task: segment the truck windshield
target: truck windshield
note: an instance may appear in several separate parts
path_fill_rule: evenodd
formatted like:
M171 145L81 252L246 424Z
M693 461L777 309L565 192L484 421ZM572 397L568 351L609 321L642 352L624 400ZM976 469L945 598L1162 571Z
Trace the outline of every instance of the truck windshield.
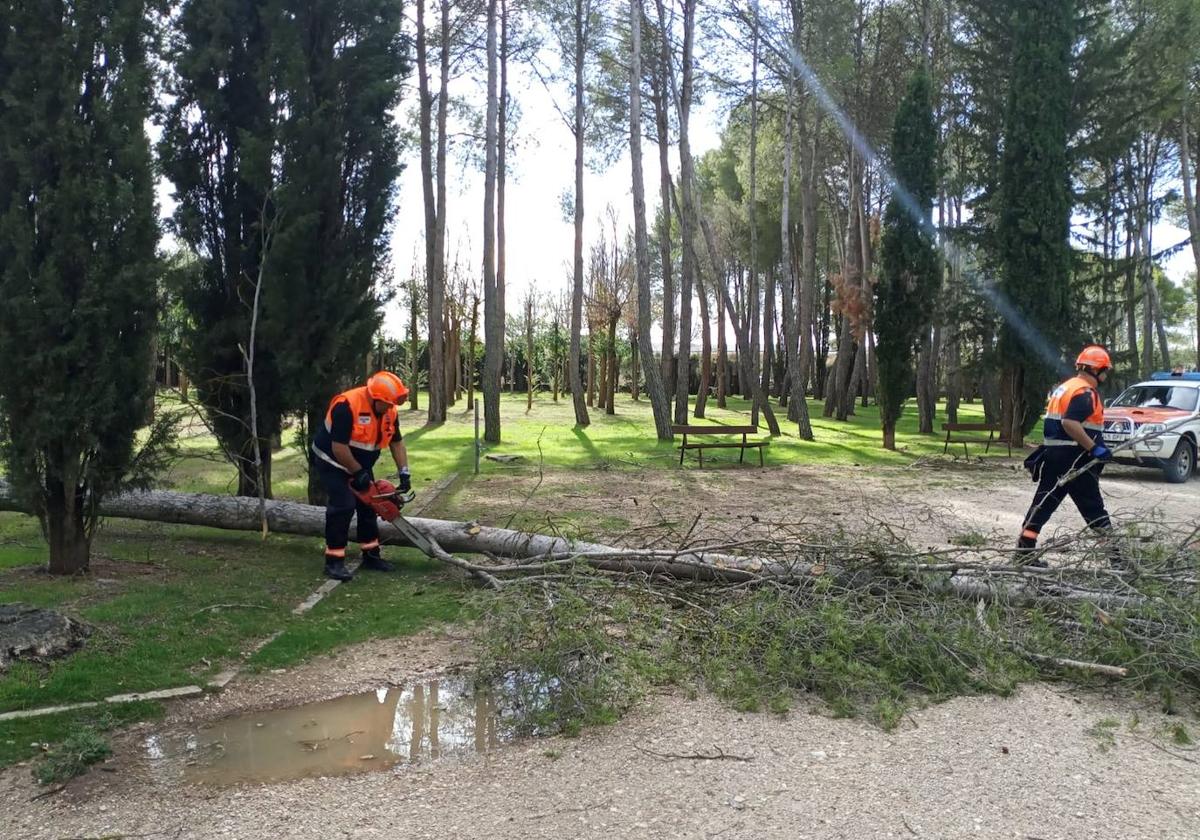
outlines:
M1179 387L1167 385L1141 385L1128 388L1112 405L1119 407L1162 408L1191 412L1197 409L1197 399L1200 389Z

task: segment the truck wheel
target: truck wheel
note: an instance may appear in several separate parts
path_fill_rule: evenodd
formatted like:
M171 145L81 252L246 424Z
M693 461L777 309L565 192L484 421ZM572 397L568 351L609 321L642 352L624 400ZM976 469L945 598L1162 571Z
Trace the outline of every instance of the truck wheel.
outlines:
M1187 482L1191 477L1196 467L1196 447L1188 438L1182 438L1173 455L1164 466L1164 474L1167 481L1174 484L1181 484Z

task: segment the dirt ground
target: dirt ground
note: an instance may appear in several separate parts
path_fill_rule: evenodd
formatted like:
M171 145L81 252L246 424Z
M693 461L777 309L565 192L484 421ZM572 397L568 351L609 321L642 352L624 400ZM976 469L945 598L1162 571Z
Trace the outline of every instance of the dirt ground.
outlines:
M675 693L653 697L617 726L588 730L581 738L524 740L482 755L395 768L386 772L227 789L188 786L155 775L139 746L150 731L177 729L240 711L287 705L406 682L464 665L470 656L464 635L455 631L361 645L284 672L239 679L222 695L172 706L167 720L119 735L113 761L40 801L27 766L0 771L0 838L130 837L699 838L1128 838L1200 838L1200 751L1172 743L1166 732L1182 719L1161 715L1150 701L1047 684L1029 685L1010 698L964 698L914 711L898 730L886 734L865 721L832 719L802 699L788 716L737 713L704 696L694 700ZM434 512L493 524L549 527L627 543L676 542L686 534L769 533L773 523L838 522L849 531L903 523L915 544L937 548L963 533L987 534L1000 546L1012 541L1033 487L1011 466L941 466L908 469L810 468L690 470L639 474L612 471L530 472L470 484ZM1119 517L1159 516L1182 524L1200 518L1200 483L1168 486L1155 473L1116 469L1103 482L1112 508ZM1077 530L1083 524L1072 508L1054 519L1062 529Z
M686 538L770 538L781 526L863 532L886 525L921 549L947 548L954 538L969 534L985 537L993 548L1013 546L1035 489L1018 461L997 460L968 462L933 459L903 467L790 466L764 469L727 463L719 469L655 470L635 473L607 470L555 471L541 476L524 471L471 483L434 514L538 531L561 530L564 534L636 545L676 546ZM1183 485L1168 484L1156 470L1107 466L1101 486L1117 524L1153 520L1190 528L1200 521L1200 478ZM1056 512L1044 537L1084 530L1084 521L1069 500Z

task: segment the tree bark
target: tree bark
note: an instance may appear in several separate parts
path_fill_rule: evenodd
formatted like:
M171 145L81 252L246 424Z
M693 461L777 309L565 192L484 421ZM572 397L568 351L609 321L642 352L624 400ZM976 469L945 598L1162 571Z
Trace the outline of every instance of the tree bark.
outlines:
M417 0L417 50L419 89L421 165L425 222L426 273L429 340L429 423L444 422L446 415L446 385L444 317L445 282L444 271L446 107L449 65L449 0L441 0L440 90L438 100L436 166L433 158L434 142L431 128L433 97L430 89L428 69L428 34L425 19L425 0ZM436 174L436 196L434 179Z
M496 237L496 294L498 318L501 325L506 324L506 213L505 209L506 179L508 96L508 59L509 55L508 32L508 11L507 0L500 0L499 37L499 86L497 136Z
M1190 87L1185 83L1182 98L1180 141L1180 158L1185 212L1190 236L1190 244L1195 267L1196 327L1196 365L1200 370L1200 213L1197 208L1196 192L1200 190L1200 172L1196 173L1196 184L1193 188L1191 168L1192 164L1189 111Z
M44 497L45 511L45 532L47 536L49 552L48 572L55 575L70 575L86 571L90 564L90 535L87 530L82 497L75 487L74 479L62 482L51 482ZM0 478L0 509L22 509L14 507L4 508L4 494L8 489L4 480ZM245 497L244 502L249 504L252 500Z
M760 360L759 347L759 257L757 216L758 194L757 167L758 127L759 110L758 83L760 33L757 5L753 5L751 17L751 67L749 161L749 196L748 219L750 243L750 258L748 291L746 305L746 317L749 323L749 356L743 368L748 374L745 388L752 394L752 382L758 381ZM751 425L758 426L759 401L752 402Z
M534 306L535 300L533 291L531 289L527 294L525 306L525 315L526 323L525 344L527 388L527 414L532 410L533 398L534 352Z
M744 319L738 316L728 291L727 284L718 282L718 292L724 299L726 309L730 316L736 337L739 356L749 355L749 328ZM750 386L752 390L752 398L761 411L767 423L771 436L780 436L780 429L774 413L760 384L754 376L750 375ZM707 219L701 218L701 226L710 260L714 267L714 272L719 272L720 263L716 249L715 238Z
M726 408L728 388L728 351L726 337L725 323L726 317L723 297L719 292L716 296L717 304L717 386L716 399L718 408ZM722 284L726 281L720 276L719 269L714 268L714 284Z
M575 166L573 281L571 327L568 377L573 400L576 424L585 428L590 422L580 372L580 350L581 338L584 272L583 261L583 229L584 215L583 192L584 144L584 121L585 111L583 77L584 73L584 19L583 0L575 0L575 49L573 58L575 78L575 101L574 120Z
M700 377L694 414L695 418L704 418L712 375L712 352L710 314L708 295L703 281L702 272L696 272L696 287L697 295L700 305L701 335Z
M480 300L477 294L472 297L472 307L468 341L468 353L465 368L465 376L467 383L467 410L472 411L475 407L475 369L477 354L478 322Z
M681 165L681 234L683 242L680 293L679 355L677 362L677 374L674 414L676 424L686 424L688 420L688 402L690 387L690 361L692 318L692 286L697 268L694 250L697 217L694 193L694 165L690 149L690 113L693 96L694 78L693 51L697 0L683 0L683 44L681 68L681 87L676 102L679 118L679 149Z
M668 76L673 73L663 0L656 0L660 36L658 56L653 77L655 94L653 102L658 140L661 208L659 218L659 251L663 284L663 337L661 363L663 383L669 412L671 399L675 391L675 359L674 350L676 315L676 295L674 285L670 230L672 185L669 161L669 143Z
M446 229L447 223L446 200L448 184L447 160L449 95L448 88L450 73L451 34L450 13L452 0L441 0L441 49L439 55L439 92L438 96L436 165L437 215L435 231L434 275L437 286L431 288L428 303L429 324L442 324L446 303ZM440 402L435 412L431 399L430 422L440 423L445 421L449 396L445 364L439 371L435 388L433 365L433 358L444 358L445 346L444 334L434 336L431 325L430 346L431 369L429 386L431 394L436 390L439 394Z
M616 329L620 314L619 309L615 316L610 315L606 342L607 368L607 388L604 394L604 408L607 415L615 415L615 394L618 386L619 370L616 336Z
M484 329L485 335L483 380L481 384L484 406L484 441L494 444L501 441L501 428L499 407L500 385L505 345L504 325L500 318L495 258L496 236L497 114L497 0L489 0L487 8L487 94L485 136L485 189L483 219L483 263Z
M410 283L410 312L408 362L408 370L410 393L408 404L408 410L415 411L419 409L419 379L418 306L416 283L415 276ZM311 480L310 482L310 499L311 497Z

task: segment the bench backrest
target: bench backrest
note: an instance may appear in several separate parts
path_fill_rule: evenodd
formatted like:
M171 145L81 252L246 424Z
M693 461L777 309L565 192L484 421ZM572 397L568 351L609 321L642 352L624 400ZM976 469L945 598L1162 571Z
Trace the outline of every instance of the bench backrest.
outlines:
M708 425L672 425L672 432L676 434L693 435L752 434L758 433L758 426L730 426Z
M1000 432L1000 424L974 423L943 423L941 427L943 431L972 431L976 432L989 431Z

